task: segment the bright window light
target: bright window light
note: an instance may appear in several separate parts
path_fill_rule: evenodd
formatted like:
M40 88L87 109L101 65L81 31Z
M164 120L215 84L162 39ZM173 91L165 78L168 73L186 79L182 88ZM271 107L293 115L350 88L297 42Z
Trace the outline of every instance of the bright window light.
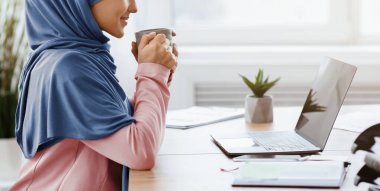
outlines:
M380 36L380 1L378 0L361 0L360 3L360 27L359 29L361 34L365 36Z
M229 27L273 25L323 25L328 23L329 19L329 0L232 0L192 0L190 1L173 1L174 23L175 26L186 26L190 27L199 26L229 26Z

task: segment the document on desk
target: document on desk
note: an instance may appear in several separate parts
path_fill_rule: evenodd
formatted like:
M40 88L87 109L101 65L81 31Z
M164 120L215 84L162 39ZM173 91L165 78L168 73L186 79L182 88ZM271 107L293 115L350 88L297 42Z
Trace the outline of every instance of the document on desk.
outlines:
M314 187L327 187L336 188L340 187L345 177L346 169L342 161L308 161L304 162L248 162L243 165L238 172L232 185L235 186L277 186Z
M244 109L240 108L236 108L214 107L202 107L194 106L189 108L180 110L169 111L167 115L167 123L166 127L170 128L185 129L206 125L233 119L239 118L244 116Z
M336 129L340 129L355 132L362 132L369 127L376 124L380 123L380 115L377 113L379 112L361 111L345 114L338 116L338 117L334 125L335 130Z

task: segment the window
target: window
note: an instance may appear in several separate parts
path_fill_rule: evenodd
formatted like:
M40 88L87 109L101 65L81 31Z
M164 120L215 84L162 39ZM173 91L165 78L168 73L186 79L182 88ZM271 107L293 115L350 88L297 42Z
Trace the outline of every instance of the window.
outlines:
M322 58L326 56L334 58L356 65L360 68L352 85L357 87L362 94L379 84L378 71L380 71L380 51L379 46L355 46L370 43L380 43L380 0L138 0L139 12L133 20L136 25L136 30L157 27L173 27L178 33L176 40L179 45L180 57L180 66L176 75L176 79L172 85L172 98L169 108L173 109L186 107L196 103L195 94L197 85L201 84L216 83L224 84L242 83L237 74L253 74L259 68L263 68L273 76L281 76L282 80L280 86L288 87L295 86L309 86Z
M380 1L378 0L360 0L360 4L358 6L360 15L359 18L359 32L360 36L359 37L363 42L374 43L380 42L380 23L379 25L380 17Z
M161 27L173 27L180 35L176 40L182 44L191 45L235 45L280 44L348 44L372 42L380 42L380 25L376 22L380 21L380 0L374 0L233 0L194 0L190 1L182 0L140 0L139 5L143 13L138 20L138 28Z
M250 27L261 26L259 27L282 25L287 26L308 25L312 24L319 25L323 25L328 23L329 9L328 11L329 0L260 0L210 0L206 1L200 0L195 0L191 1L173 1L174 25L181 27L246 27Z

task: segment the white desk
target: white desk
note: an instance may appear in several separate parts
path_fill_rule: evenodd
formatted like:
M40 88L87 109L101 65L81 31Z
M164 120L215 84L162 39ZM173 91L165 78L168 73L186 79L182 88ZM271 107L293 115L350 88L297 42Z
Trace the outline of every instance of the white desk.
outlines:
M167 129L163 145L158 156L155 167L150 171L139 171L131 170L129 188L132 191L213 191L238 190L311 190L303 188L276 188L256 187L246 188L238 187L230 187L234 177L234 172L221 172L220 168L238 167L242 163L236 163L224 155L220 150L210 139L210 133L244 134L248 131L269 130L280 130L293 129L300 114L301 108L287 107L282 108L275 108L274 113L274 123L263 125L246 125L243 118L196 128L185 130ZM353 186L353 179L357 172L362 166L363 153L354 156L350 154L350 149L353 141L357 137L358 133L335 129L333 129L332 133L322 154L341 155L349 155L352 163L343 186L339 189L322 189L325 190L366 190L368 185L362 184L358 187ZM380 106L344 106L340 114L371 108L377 110L380 114Z

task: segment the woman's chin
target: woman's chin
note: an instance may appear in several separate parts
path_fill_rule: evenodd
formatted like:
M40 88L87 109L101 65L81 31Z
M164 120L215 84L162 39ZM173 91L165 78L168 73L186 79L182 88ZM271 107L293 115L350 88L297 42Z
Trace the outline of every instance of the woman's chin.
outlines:
M124 31L122 30L118 30L120 31L117 31L110 33L109 34L116 38L122 38L124 35Z
M114 36L117 38L122 38L124 36L124 32L121 33L117 35Z

